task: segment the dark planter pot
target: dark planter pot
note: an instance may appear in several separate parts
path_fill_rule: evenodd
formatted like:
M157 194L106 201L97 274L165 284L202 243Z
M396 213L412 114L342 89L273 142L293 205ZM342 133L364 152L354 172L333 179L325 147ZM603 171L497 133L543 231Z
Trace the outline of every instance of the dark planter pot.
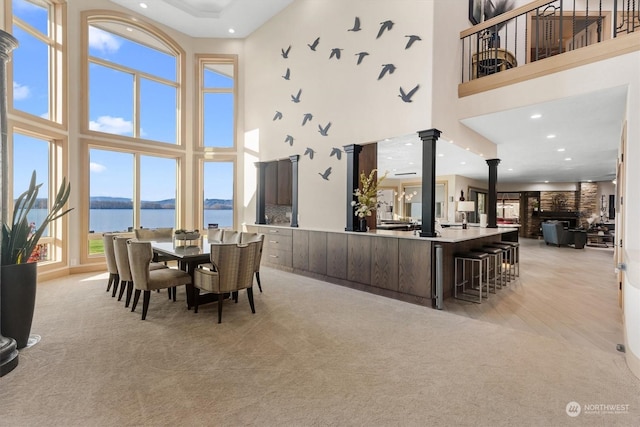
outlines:
M18 350L27 346L30 333L35 305L37 278L37 263L16 264L1 267L0 287L1 291L0 300L0 310L1 316L0 320L1 334L16 340Z
M367 230L367 222L366 218L359 218L359 227L358 231L362 232L366 232Z

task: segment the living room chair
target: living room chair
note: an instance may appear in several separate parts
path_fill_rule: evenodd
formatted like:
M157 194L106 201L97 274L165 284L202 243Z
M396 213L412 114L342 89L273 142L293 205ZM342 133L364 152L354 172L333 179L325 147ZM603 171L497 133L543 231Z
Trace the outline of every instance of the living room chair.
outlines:
M194 271L194 289L195 313L198 313L198 302L200 290L217 295L218 305L218 323L221 323L223 302L226 295L230 295L243 289L247 289L247 294L252 313L255 313L255 309L252 290L255 261L255 256L259 242L244 244L212 244L210 252L211 269L200 266Z
M186 285L192 282L191 276L186 272L181 270L170 268L165 268L154 270L150 270L150 266L153 255L152 247L150 242L139 242L131 240L127 240L128 256L135 293L131 311L135 311L141 292L144 292L143 303L142 320L145 320L149 304L151 291L160 289L173 288L182 285Z
M564 228L564 224L560 222L547 221L542 223L542 232L544 240L547 245L554 245L559 246L572 244L573 242L572 236L570 232Z

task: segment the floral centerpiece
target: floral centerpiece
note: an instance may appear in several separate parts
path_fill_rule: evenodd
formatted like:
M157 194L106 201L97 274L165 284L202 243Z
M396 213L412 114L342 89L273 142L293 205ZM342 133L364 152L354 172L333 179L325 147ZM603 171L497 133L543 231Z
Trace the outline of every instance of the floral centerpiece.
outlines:
M360 175L360 179L361 187L356 189L353 194L357 197L357 201L352 201L351 203L355 208L354 215L362 219L372 215L372 213L378 206L378 187L382 181L386 178L387 173L375 181L375 175L378 169L373 169L367 176L364 171Z

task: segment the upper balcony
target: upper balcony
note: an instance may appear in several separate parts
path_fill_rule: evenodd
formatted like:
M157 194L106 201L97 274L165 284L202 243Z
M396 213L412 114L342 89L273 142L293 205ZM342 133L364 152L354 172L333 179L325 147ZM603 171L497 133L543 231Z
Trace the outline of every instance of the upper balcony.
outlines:
M461 81L458 92L460 97L477 93L623 54L640 49L640 2L621 0L538 0L490 18L460 33L462 58ZM469 16L473 21L481 21L483 12L508 3L501 0L472 0L472 4L477 4L475 17Z

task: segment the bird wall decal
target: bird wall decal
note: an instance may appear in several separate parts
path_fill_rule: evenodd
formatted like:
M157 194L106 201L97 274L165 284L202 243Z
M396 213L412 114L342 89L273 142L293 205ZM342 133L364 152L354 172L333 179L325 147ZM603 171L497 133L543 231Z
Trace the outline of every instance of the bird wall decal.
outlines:
M331 174L332 168L333 167L329 167L322 173L318 172L318 173L323 179L328 181L329 179L329 175Z
M419 88L421 86L418 84L411 90L407 93L405 93L402 87L399 88L400 94L398 95L403 101L408 103L412 102L411 98Z
M330 156L331 157L335 155L338 160L342 160L341 159L342 152L340 148L333 147L331 151Z
M287 68L285 73L282 77L286 80L290 80L290 70L291 69Z
M328 131L331 126L331 122L329 122L324 128L320 125L318 125L319 131L322 136L328 136Z
M299 90L296 96L292 95L291 94L292 102L297 103L301 102L300 101L300 98L302 90L303 89L299 89Z
M294 139L291 135L287 135L285 139L285 143L289 143L290 146L292 146L294 141Z
M287 49L281 49L281 54L283 58L287 59L288 57L288 55L291 49L291 45L289 45Z
M355 55L358 56L357 64L355 65L361 65L363 58L370 54L367 52L360 52Z
M347 31L351 31L356 32L361 30L361 24L360 19L359 17L355 17L355 19L354 24L352 28L347 30Z
M308 147L307 147L304 153L304 155L308 155L310 159L313 159L314 157L315 152L312 148Z
M307 122L312 120L313 119L313 115L310 113L305 113L303 117L302 126L304 126Z
M386 30L388 31L392 29L394 24L391 20L387 20L383 22L381 22L381 26L376 37L376 39L380 38L385 31Z
M307 44L307 45L312 51L316 51L316 47L318 46L320 39L320 37L317 37L312 44Z
M378 80L382 79L387 73L392 75L396 68L393 64L383 64L383 68L380 73L378 77Z
M276 112L273 118L273 121L277 120L281 120L283 117L282 113L280 111L276 111Z
M329 59L333 58L334 57L339 60L341 57L341 50L344 50L340 48L333 48L331 51Z
M408 35L404 36L409 38L405 47L405 50L410 48L413 44L415 41L419 41L423 40L418 36L416 35Z

